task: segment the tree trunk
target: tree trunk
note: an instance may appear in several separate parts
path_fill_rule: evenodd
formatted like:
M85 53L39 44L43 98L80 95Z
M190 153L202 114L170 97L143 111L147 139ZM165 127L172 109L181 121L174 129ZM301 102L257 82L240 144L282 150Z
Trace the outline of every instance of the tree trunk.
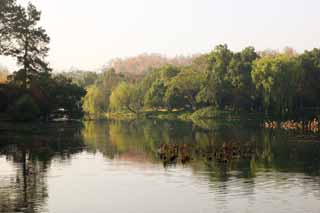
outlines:
M23 80L23 88L26 89L27 89L27 76L28 72L27 74L28 70L27 72L28 68L28 61L27 57L28 51L28 41L25 42L25 47L23 59L24 60L23 65L24 63L23 77L22 82Z

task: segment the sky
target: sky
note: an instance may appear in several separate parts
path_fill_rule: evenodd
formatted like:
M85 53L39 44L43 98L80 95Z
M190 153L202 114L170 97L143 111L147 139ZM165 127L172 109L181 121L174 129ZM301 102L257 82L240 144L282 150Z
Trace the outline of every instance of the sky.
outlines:
M50 46L49 61L54 70L67 70L71 68L77 68L87 70L96 70L108 63L110 59L119 57L123 58L137 55L143 53L159 53L167 56L188 55L207 52L213 49L216 45L226 43L231 50L237 51L247 46L254 46L257 50L272 49L280 50L287 46L292 47L300 52L320 46L320 29L319 25L320 17L319 9L320 5L320 0L210 0L79 0L31 0L42 12L42 19L40 24L44 27L51 38ZM14 62L3 58L0 62L10 68L14 66ZM18 0L24 4L28 0Z

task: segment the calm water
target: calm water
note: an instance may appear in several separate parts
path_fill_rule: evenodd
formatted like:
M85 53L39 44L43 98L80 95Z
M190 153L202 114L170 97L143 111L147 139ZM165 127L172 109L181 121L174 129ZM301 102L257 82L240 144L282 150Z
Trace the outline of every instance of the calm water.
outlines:
M82 124L71 124L61 123L41 125L37 124L0 124L0 212L128 212L132 213L151 212L191 212L320 212L320 135L300 132L289 132L259 129L245 123L223 125L213 122L201 122L197 124L148 120L146 121L119 122L86 122Z

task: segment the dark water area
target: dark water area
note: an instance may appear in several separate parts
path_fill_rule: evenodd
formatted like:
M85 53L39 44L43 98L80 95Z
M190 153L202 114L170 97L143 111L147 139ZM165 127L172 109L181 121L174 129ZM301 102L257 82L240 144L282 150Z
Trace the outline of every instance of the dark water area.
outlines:
M149 212L309 212L320 212L320 133L266 129L260 129L257 124L243 123L230 123L212 121L195 124L183 122L151 120L142 120L138 121L116 121L72 123L26 124L0 123L0 212Z

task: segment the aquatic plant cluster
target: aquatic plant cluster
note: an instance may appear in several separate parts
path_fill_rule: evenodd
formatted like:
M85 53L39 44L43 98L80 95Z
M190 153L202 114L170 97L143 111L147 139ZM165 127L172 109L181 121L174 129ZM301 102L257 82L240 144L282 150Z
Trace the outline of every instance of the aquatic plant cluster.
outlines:
M229 143L224 143L220 146L214 147L213 146L204 148L195 147L189 144L161 144L157 150L157 154L159 158L163 163L165 165L169 165L179 163L180 161L183 165L192 161L196 158L198 159L200 158L206 161L214 161L218 163L227 163L231 161L242 159L242 160L247 159L249 160L253 158L255 154L253 144L246 144L242 145L236 142L231 142Z
M307 122L290 120L283 122L272 121L268 121L264 122L263 127L265 128L272 129L276 129L278 128L286 130L301 130L315 132L319 132L319 122L317 118L315 118L312 120Z

